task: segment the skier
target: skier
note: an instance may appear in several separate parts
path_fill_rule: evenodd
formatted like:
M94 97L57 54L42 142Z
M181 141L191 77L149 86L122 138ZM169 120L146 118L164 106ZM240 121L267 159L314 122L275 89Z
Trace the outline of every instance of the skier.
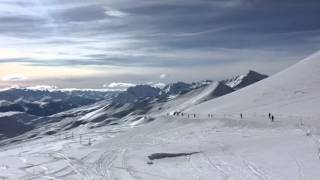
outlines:
M242 112L240 115L241 119L243 118Z
M274 116L272 115L271 117L271 121L274 122Z
M268 114L270 120L271 117L271 113Z
M196 118L196 114L194 114L194 118Z

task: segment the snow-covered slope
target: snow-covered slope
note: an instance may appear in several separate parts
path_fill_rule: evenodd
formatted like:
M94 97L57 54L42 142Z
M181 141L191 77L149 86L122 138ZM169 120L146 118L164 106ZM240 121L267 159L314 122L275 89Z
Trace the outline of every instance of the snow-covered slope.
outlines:
M223 97L207 102L191 108L187 111L197 113L248 113L267 114L270 112L279 115L289 115L312 116L319 116L320 112L317 108L320 107L320 51L287 69L273 76L247 87Z
M233 89L219 82L215 82L210 85L201 87L201 88L196 89L185 94L172 101L167 103L166 106L171 106L170 110L173 111L182 111L186 109L195 105L200 104L206 101L225 95L234 91Z

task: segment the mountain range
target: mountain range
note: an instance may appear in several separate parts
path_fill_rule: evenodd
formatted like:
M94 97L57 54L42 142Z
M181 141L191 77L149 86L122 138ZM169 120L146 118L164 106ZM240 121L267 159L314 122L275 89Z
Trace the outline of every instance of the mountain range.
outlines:
M190 107L230 93L236 90L232 87L227 85L238 83L243 86L252 84L267 77L256 72L250 71L240 79L234 78L218 82L208 80L191 83L178 82L169 84L162 88L153 87L149 85L138 85L133 87L129 87L126 91L121 92L107 91L83 91L79 90L73 91L66 91L39 89L34 90L22 88L12 88L4 91L0 91L0 96L3 100L0 101L0 112L4 113L17 112L21 113L13 113L10 118L8 114L2 119L11 119L8 123L19 124L9 126L23 127L24 131L17 130L17 133L8 133L8 131L0 131L3 137L12 138L12 134L19 135L28 131L32 130L30 137L35 137L42 134L54 134L60 131L69 130L80 126L85 125L89 128L101 127L106 125L115 124L138 121L145 118L146 114L164 114L176 111L182 111ZM27 121L19 122L22 117L26 117ZM12 141L25 138L19 136ZM38 134L39 127L43 132ZM26 125L26 127L21 126Z

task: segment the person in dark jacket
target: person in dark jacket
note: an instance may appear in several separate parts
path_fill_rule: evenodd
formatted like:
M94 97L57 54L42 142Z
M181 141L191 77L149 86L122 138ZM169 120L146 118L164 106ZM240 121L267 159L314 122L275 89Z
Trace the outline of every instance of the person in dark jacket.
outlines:
M274 116L272 115L271 117L271 121L274 122Z

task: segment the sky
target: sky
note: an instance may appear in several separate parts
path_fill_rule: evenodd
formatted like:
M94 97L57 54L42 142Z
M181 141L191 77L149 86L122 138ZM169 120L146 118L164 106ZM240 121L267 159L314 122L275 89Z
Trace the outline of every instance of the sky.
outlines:
M219 80L245 73L251 69L265 74L272 75L308 56L320 49L320 0L302 1L298 0L145 0L0 0L0 87L48 85L63 88L121 88L143 83L158 84L179 81Z

